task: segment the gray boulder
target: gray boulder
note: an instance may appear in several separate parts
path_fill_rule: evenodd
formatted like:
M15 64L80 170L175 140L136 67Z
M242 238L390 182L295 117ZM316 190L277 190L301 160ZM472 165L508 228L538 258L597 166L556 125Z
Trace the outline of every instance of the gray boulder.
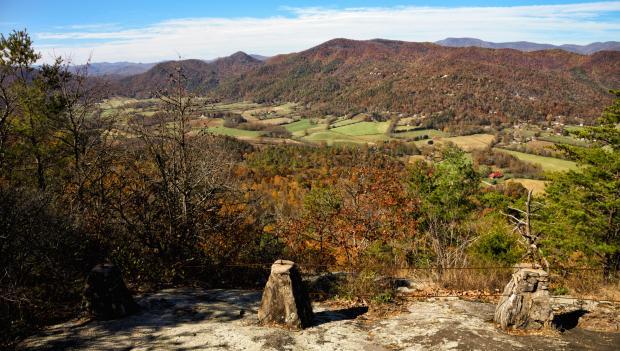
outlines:
M86 310L93 318L105 320L121 318L139 311L139 307L133 299L122 278L121 272L119 268L112 264L99 264L93 268L87 278L85 289L83 294Z
M541 269L527 268L518 268L513 274L511 280L505 288L495 312L494 320L502 329L539 330L550 325L553 319L553 315L551 304L550 294L548 290L549 281L549 277L547 272Z
M275 324L297 329L305 328L312 324L314 316L310 300L304 285L298 268L294 262L285 260L278 260L272 265L270 275L264 290L260 307L258 313L259 321L264 324Z

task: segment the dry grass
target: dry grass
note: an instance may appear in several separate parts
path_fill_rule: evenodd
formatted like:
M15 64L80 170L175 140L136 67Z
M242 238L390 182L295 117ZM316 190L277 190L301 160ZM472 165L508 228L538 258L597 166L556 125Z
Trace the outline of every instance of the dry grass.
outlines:
M506 285L510 280L512 273L512 269L504 268L489 269L447 270L437 277L438 283L444 288L452 290L465 291L473 290L495 292L501 293Z
M545 187L547 183L546 181L540 180L520 178L514 178L507 181L508 182L513 182L521 184L524 187L529 190L533 190L533 194L536 195L544 194L545 190Z
M602 271L591 271L585 270L583 271L557 272L552 272L551 279L551 287L552 293L557 294L561 293L576 297L587 299L620 301L620 277L604 277Z
M293 122L295 121L291 118L287 117L281 117L277 118L274 118L262 120L259 123L266 125L281 125L288 124Z
M473 135L461 136L448 138L444 138L440 139L440 143L446 141L451 142L459 147L465 151L478 150L488 148L496 137L490 134L475 134Z

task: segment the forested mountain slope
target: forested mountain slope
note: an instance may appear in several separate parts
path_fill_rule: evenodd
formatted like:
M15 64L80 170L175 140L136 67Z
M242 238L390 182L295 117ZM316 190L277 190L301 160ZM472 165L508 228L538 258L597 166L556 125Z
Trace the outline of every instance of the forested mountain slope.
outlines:
M254 58L242 52L238 52L233 55L215 60L211 62L206 62L201 60L193 59L178 61L169 61L160 63L144 73L123 78L113 82L114 91L121 95L139 97L146 97L151 95L155 91L167 86L170 75L174 73L178 67L182 67L183 73L188 80L189 88L198 93L203 93L218 86L222 80L227 79L233 76L237 76L251 69L263 65L262 61Z
M461 48L445 47L429 43L418 43L383 40L358 41L345 39L335 39L302 52L272 57L263 62L241 53L209 63L197 60L180 61L189 80L191 88L200 93L208 93L221 100L290 101L303 103L319 113L343 114L364 111L390 111L411 114L415 113L444 118L491 123L522 119L541 120L549 116L566 116L572 119L593 120L610 101L608 89L620 87L620 52L602 51L588 56L575 54L560 50L525 52L508 49L497 50L473 47ZM175 63L168 62L159 64L145 73L120 80L117 91L122 95L143 96L163 85Z

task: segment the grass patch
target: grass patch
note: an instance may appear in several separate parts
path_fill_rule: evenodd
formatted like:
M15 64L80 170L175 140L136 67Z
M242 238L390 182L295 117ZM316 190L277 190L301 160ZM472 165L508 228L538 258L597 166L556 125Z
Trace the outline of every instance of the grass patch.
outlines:
M549 135L543 135L538 138L538 139L558 144L567 144L577 146L586 146L589 144L585 141L579 140L574 138L574 137L569 136Z
M287 117L280 117L278 118L266 119L259 122L260 123L266 125L285 125L290 123L294 121L291 118Z
M536 195L543 194L545 191L545 186L547 182L542 180L529 179L523 178L515 178L505 181L508 182L513 182L521 184L524 187L529 190L533 190L533 194Z
M325 142L329 145L333 145L335 143L364 143L365 141L359 139L354 137L342 134L336 133L332 131L319 131L321 132L316 132L309 135L303 138L304 140L314 142Z
M334 128L331 130L338 133L351 136L361 136L379 134L383 134L387 129L389 125L389 122L361 122Z
M263 133L260 131L256 131L242 130L233 128L229 128L221 126L213 127L207 128L209 132L214 134L230 136L235 137L260 137Z
M547 157L524 153L500 148L495 148L497 150L511 154L524 161L541 165L541 166L544 171L557 172L572 170L577 168L577 164L574 162L551 157Z
M335 128L346 126L351 124L355 124L360 122L353 119L347 119L345 120L339 121L331 125Z
M413 138L418 137L424 135L428 135L430 139L431 138L438 137L446 137L449 135L448 134L438 130L432 129L420 129L416 130L411 130L406 132L402 132L394 133L391 135L396 138L402 138L404 139L409 138Z
M310 119L302 119L298 121L296 121L282 126L290 132L296 135L298 134L303 135L303 131L315 126L311 123Z
M495 137L490 134L476 134L472 135L445 138L440 141L448 141L453 143L465 151L469 151L479 149L484 149L490 146L493 141Z
M349 135L341 133L333 129L328 130L323 130L314 132L307 136L302 139L313 142L325 142L329 145L340 144L352 144L350 143L360 144L375 143L381 141L390 140L390 138L384 134L360 135Z

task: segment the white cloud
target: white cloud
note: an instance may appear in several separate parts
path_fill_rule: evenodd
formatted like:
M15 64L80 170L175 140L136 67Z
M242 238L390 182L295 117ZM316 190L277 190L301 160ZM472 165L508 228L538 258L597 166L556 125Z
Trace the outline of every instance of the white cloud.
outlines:
M500 7L407 7L332 9L314 8L289 8L292 17L247 18L192 18L167 20L141 28L119 29L93 25L81 30L38 33L34 36L46 60L51 54L72 56L74 62L82 62L92 55L93 61L131 61L150 62L176 58L179 54L185 58L211 58L224 56L239 50L266 55L299 51L337 37L344 37L352 39L366 39L381 38L412 41L434 41L449 37L475 37L492 41L511 41L524 40L557 44L568 43L584 44L595 41L617 40L620 36L620 21L612 19L600 19L613 12L620 12L620 1L576 4Z

